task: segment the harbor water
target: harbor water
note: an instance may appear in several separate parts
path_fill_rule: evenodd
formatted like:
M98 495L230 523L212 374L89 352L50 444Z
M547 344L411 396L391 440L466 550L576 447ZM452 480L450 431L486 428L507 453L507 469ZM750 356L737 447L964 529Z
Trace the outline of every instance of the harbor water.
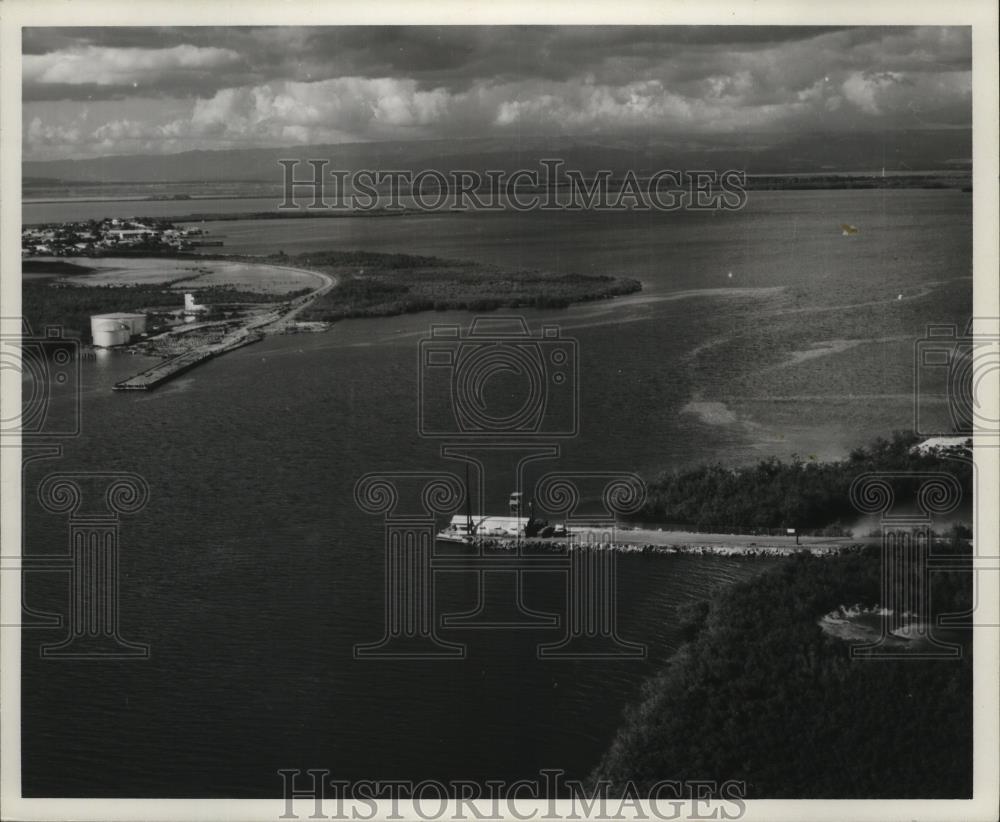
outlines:
M597 763L643 683L681 642L677 608L783 559L640 554L618 556L618 633L648 650L644 659L538 659L538 645L559 641L562 625L440 630L443 638L468 645L464 659L355 660L355 644L378 641L384 630L384 523L355 504L354 483L367 472L463 471L419 432L420 343L434 323L470 324L473 314L452 312L341 322L325 333L277 336L218 357L151 392L112 392L111 387L150 363L112 352L82 362L78 436L65 441L60 458L40 456L25 467L25 551L46 555L67 551L67 518L42 510L36 488L52 472L135 473L151 490L147 506L120 519L120 624L124 638L150 645L148 660L42 659L38 647L61 639L59 628L23 630L23 783L25 796L280 797L282 768L323 768L339 779L518 779L555 767L581 778ZM745 464L768 456L837 459L856 446L914 424L914 345L930 322L964 325L971 310L971 198L960 191L752 192L746 209L736 213L507 213L209 223L231 253L262 254L348 249L440 255L516 268L636 277L645 287L637 295L560 310L523 312L532 331L552 322L574 343L579 363L579 432L554 441L561 453L532 471L635 472L644 476L703 463ZM436 616L473 611L481 594L477 574L440 573L435 600ZM566 610L564 577L541 571L524 575L521 597L528 611L559 615ZM41 612L65 610L66 576L40 573L26 578L27 603ZM510 454L486 456L486 503L502 509L513 487ZM32 205L33 221L80 219L114 213L105 203ZM514 600L513 576L499 574L483 589L487 607L503 610ZM58 400L52 419L72 418L77 406ZM157 204L180 215L190 203ZM857 235L842 236L840 223L858 226Z

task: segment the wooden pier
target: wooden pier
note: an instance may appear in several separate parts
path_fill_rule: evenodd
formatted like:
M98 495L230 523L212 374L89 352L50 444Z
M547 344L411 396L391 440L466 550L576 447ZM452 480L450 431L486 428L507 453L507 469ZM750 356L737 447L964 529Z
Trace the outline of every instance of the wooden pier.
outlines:
M158 363L147 369L127 379L113 385L114 391L147 391L152 390L185 372L206 361L220 355L252 343L258 342L265 337L261 332L241 334L237 339L229 339L215 345L198 347L179 355Z

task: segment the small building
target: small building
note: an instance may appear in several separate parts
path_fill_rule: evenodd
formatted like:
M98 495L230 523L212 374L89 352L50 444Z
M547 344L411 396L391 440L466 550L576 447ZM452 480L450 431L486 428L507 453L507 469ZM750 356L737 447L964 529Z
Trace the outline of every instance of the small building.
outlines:
M206 305L196 303L194 295L191 293L185 293L184 312L188 314L203 312L208 310Z
M145 333L147 318L145 314L133 313L110 313L91 316L91 333L94 346L108 348L128 344L135 336Z
M111 229L106 232L107 236L118 240L137 239L152 235L156 233L154 230L147 228L140 228L136 229Z
M528 520L516 517L488 516L471 517L471 534L482 537L494 537L515 538L519 536L524 536L524 529ZM445 533L451 532L463 536L470 536L468 515L454 515Z

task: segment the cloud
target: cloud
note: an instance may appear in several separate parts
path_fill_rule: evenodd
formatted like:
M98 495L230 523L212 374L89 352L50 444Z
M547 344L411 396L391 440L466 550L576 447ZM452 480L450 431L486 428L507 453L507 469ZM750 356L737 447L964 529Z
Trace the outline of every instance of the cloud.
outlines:
M962 37L936 43L932 34L919 35L917 29L737 26L437 26L261 27L157 27L25 28L22 39L24 56L59 63L78 60L80 52L113 58L118 51L168 52L184 45L200 51L221 50L242 56L229 66L213 64L211 70L146 78L150 94L181 93L207 98L219 89L282 80L308 82L346 76L413 78L425 88L442 87L454 92L485 81L568 80L591 71L597 82L617 83L645 79L677 80L692 72L701 77L740 61L768 62L776 55L791 55L797 64L819 51L839 62L885 38L893 38L893 53L904 54L915 37L922 37L928 52L949 50L950 59L962 55ZM91 82L86 72L72 83L25 83L25 99L118 99L128 92L127 86Z
M864 112L871 114L880 114L880 109L876 98L881 96L886 89L902 81L902 75L897 72L885 72L876 74L871 72L852 72L842 84L842 89L844 97Z
M25 54L22 59L22 79L29 98L33 88L48 86L91 86L125 88L141 86L154 88L165 83L175 82L178 77L194 78L243 61L240 54L230 49L182 44L167 48L113 48L90 46L55 51L44 54Z
M78 125L65 126L46 124L38 117L33 117L25 128L24 141L37 150L55 146L59 147L74 146L80 141L82 133L81 129Z
M458 98L442 89L421 90L413 79L344 77L308 83L288 81L276 82L250 88L221 89L210 98L196 101L190 119L191 131L200 134L214 134L233 140L273 140L286 133L298 135L298 141L338 138L362 139L365 135L387 135L396 133L398 129L421 129L447 121L449 108Z
M908 122L913 126L968 125L971 112L971 72L915 72L853 72L844 80L841 89L844 98L865 114L880 117L889 122Z
M116 29L28 29L24 34L25 156L152 151L490 135L495 134L708 134L740 131L888 129L968 126L971 119L971 41L967 28L913 27L836 29L809 27L336 27ZM86 104L95 109L88 123L77 117Z

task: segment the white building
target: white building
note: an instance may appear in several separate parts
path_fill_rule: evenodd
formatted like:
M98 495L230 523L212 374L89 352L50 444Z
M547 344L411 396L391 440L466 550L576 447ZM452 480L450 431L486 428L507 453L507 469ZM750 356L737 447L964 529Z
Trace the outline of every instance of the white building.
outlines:
M108 313L110 314L92 315L91 320L91 333L94 345L98 347L111 347L127 344L134 336L145 333L147 318L145 314L131 313Z
M107 236L113 238L121 240L126 239L132 239L139 238L155 234L154 230L147 228L139 228L135 229L111 229L106 232Z
M193 293L185 293L185 297L184 312L189 314L207 311L207 306L200 304L196 304Z
M492 516L477 516L471 517L471 529L468 515L455 515L445 530L438 536L471 537L469 536L514 538L524 535L524 529L527 522L527 518Z

